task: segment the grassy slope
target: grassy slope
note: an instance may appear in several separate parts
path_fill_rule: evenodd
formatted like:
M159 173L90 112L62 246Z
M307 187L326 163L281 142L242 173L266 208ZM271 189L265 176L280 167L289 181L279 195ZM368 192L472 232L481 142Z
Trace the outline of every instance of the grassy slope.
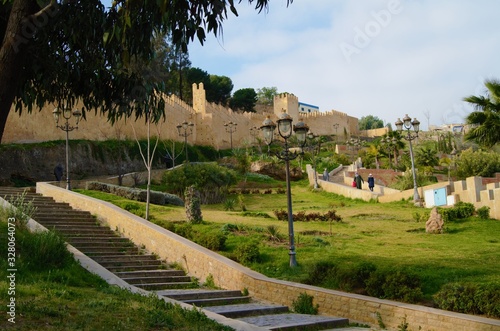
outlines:
M374 263L379 267L403 266L409 268L423 279L423 291L427 298L436 293L443 284L456 281L467 281L479 283L490 281L500 281L498 270L498 262L500 258L500 241L497 235L500 231L500 222L493 220L486 221L473 218L467 221L447 223L445 233L441 235L433 235L425 233L425 224L429 210L416 208L407 202L383 204L353 200L325 192L312 192L305 182L293 183L292 196L294 213L301 211L323 213L334 208L343 219L341 223L312 222L308 223L298 222L294 223L298 268L292 269L288 268L288 222L277 221L272 210L281 209L286 210L286 196L282 194L252 194L242 196L247 213L239 211L224 211L223 204L202 206L203 219L208 223L201 225L195 225L194 228L219 228L224 224L229 223L264 229L269 225L276 225L285 238L280 242L262 241L260 248L262 260L249 266L255 270L272 277L297 281L304 279L314 264L320 261L327 261L338 264L345 265L367 261ZM186 220L183 207L170 207L152 206L152 214L155 221L165 222ZM222 254L231 256L231 252L240 242L250 240L249 232L230 235L226 244L227 248ZM122 205L130 202L101 193L90 193L104 199L113 199L115 204ZM303 231L320 231L321 235L303 235ZM257 217L254 213L266 213L273 218ZM252 235L261 238L263 233ZM418 222L417 214L423 216Z
M218 324L196 311L186 310L177 305L169 304L154 297L143 297L107 284L100 278L91 274L70 257L59 259L61 249L65 250L64 244L57 246L54 242L55 235L40 240L20 228L16 228L16 250L15 295L8 294L12 289L7 281L7 216L0 209L0 245L1 249L0 268L0 329L5 330L111 330L131 331L140 330L216 330L220 331L233 329ZM15 324L8 322L7 304L13 296L15 300Z

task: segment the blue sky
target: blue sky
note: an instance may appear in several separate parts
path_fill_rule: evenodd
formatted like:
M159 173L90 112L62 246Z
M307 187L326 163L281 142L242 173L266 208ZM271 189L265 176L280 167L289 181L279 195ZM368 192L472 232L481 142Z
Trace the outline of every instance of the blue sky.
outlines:
M484 93L484 79L500 77L500 19L500 0L461 1L451 0L296 0L287 8L285 0L273 0L267 13L259 14L244 0L237 6L240 16L230 15L223 28L224 36L217 39L211 34L203 47L196 41L189 48L192 65L213 74L231 77L235 91L242 88L277 87L279 92L293 93L303 102L319 106L322 112L334 109L359 118L369 115L377 116L387 123L392 123L407 113L421 121L424 129L430 124L461 123L472 109L461 100L466 96Z

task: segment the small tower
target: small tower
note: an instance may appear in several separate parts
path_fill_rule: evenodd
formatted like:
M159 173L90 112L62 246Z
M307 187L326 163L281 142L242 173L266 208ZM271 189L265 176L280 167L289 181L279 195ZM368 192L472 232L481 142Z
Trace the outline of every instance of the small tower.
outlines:
M282 93L274 96L274 114L279 117L281 114L283 109L291 116L294 122L299 122L299 114L298 97L292 94L288 93Z

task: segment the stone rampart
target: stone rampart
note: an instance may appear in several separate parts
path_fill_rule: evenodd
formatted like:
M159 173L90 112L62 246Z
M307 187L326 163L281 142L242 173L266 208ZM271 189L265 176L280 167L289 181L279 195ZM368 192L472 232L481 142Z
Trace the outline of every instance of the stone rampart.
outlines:
M151 130L153 137L159 133L161 138L183 142L185 138L180 136L175 126L185 121L194 123L193 132L187 138L188 144L209 145L219 149L230 148L232 139L233 146L238 147L246 146L254 142L250 134L250 127L260 127L268 115L275 121L280 114L282 109L286 109L295 121L299 120L298 109L298 98L292 94L284 93L275 97L273 111L269 113L243 113L235 112L229 108L206 101L206 94L202 83L193 85L193 107L187 104L175 95L164 97L166 118L157 125L153 125ZM34 111L29 115L25 110L21 116L12 109L7 121L2 143L11 143L36 142L65 139L65 132L56 128L52 114L55 105L47 105L40 111ZM80 122L79 129L70 133L70 139L102 140L113 139L133 139L136 135L140 139L147 138L147 129L144 118L134 119L119 119L112 125L105 117L92 111L87 111L85 119ZM344 134L344 128L348 134L357 132L357 118L351 117L344 113L332 111L325 113L319 113L313 116L304 117L304 119L314 133L321 135ZM224 125L228 122L237 123L236 130L232 135L226 131ZM80 109L84 106L79 103L74 107ZM335 123L340 124L336 131L333 127Z
M315 303L319 304L319 313L344 317L357 322L374 325L381 319L389 330L396 330L404 319L412 329L440 331L497 331L500 327L500 320L490 319L425 307L325 289L307 285L272 279L253 271L171 232L111 204L45 183L38 182L37 192L47 196L52 196L56 201L67 202L74 208L88 211L97 216L99 220L118 230L137 244L156 254L162 259L172 262L176 261L182 265L190 275L199 278L202 282L211 274L216 285L222 288L240 290L247 289L250 295L255 298L289 306L303 293L313 296Z

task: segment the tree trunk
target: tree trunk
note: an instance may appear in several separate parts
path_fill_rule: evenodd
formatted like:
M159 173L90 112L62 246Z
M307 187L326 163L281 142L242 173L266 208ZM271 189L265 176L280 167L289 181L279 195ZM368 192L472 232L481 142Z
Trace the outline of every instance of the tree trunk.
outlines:
M30 24L29 17L37 12L37 5L35 0L15 0L13 4L0 50L0 144L2 139L7 119L18 88L20 84L20 78L24 76L22 73L23 64L27 56L26 47L32 37L35 30L30 28L35 26Z

